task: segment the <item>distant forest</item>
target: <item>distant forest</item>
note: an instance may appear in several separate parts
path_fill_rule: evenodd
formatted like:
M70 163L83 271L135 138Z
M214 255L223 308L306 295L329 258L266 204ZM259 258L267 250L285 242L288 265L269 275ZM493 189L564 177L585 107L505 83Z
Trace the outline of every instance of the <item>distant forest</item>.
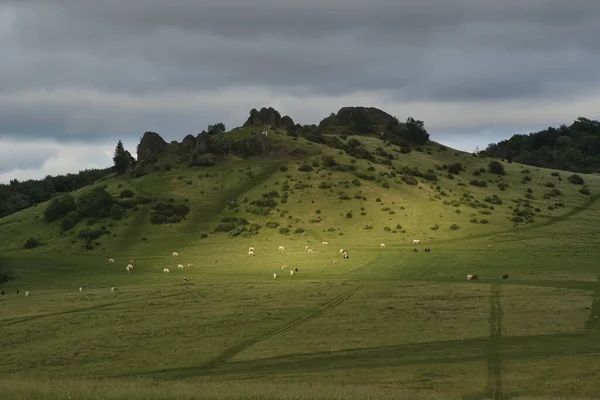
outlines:
M108 175L113 172L113 167L103 169L89 169L83 170L76 174L72 174L53 176L49 176L40 180L33 180L19 181L15 179L8 184L0 184L0 217L2 217L46 201L58 194L67 193L84 187L92 184L99 179Z
M513 161L533 166L584 173L600 172L600 122L582 117L578 117L570 126L564 124L557 128L550 127L544 130L528 134L517 134L506 140L491 144L479 154L491 157L502 158L509 162Z

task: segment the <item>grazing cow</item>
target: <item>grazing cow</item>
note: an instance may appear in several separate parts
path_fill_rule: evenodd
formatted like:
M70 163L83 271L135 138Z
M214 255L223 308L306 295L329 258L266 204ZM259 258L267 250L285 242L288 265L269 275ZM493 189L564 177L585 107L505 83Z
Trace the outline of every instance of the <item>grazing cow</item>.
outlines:
M383 243L381 243L380 246L381 248L385 248L385 244Z
M5 291L3 290L2 290L0 295L3 295L1 296L5 295Z
M281 270L287 269L287 265L282 265L280 269Z
M273 273L273 274L274 279L278 279L276 278L278 277L276 273Z
M309 247L310 246L305 246L305 249L308 249Z
M284 246L279 246L279 250L285 250Z
M420 243L420 240L415 239L414 241L413 239L413 244L417 244Z
M184 276L183 279L183 283L186 284L187 282L187 277Z
M343 256L344 259L349 259L349 253L346 251L344 251Z
M79 287L79 291L82 292L83 288L82 290L82 287Z
M295 268L294 271L297 272L298 272L298 268Z
M178 269L182 269L185 267L181 264L178 264L177 267Z
M477 280L479 279L478 275L473 275L469 274L471 275L467 275L467 280Z
M164 268L163 271L163 273L170 273L170 269L166 268Z
M115 260L111 258L107 261L110 263L114 263L115 261Z
M425 248L425 252L431 252L431 249L429 248Z
M310 248L309 249L308 247L307 252L310 253L314 252L314 250Z
M18 288L16 291L16 294L19 294L20 292L20 291Z
M29 293L31 292L27 291L25 293L26 297L29 297Z
M248 254L250 256L254 256L255 255L254 251L249 251Z
M329 243L324 241L322 243L323 246L327 246Z
M295 272L293 271L295 270L290 270L290 275L292 275L293 276Z
M506 274L502 276L502 279L508 279L509 275L508 277L508 274Z
M468 274L467 276L467 280L471 280L473 276L472 274Z
M174 256L178 256L178 252L173 252L172 255Z
M130 263L134 263L135 261L135 259L134 258L130 258Z
M338 260L333 260L333 264L338 264Z
M253 247L249 247L249 252L254 252L255 250L255 248Z
M340 249L339 252L342 253L346 250L343 249Z
M111 287L111 292L114 292L115 291L115 287Z
M192 268L195 266L193 264L189 263L187 265L188 268Z
M491 248L491 244L488 244L488 248Z
M415 249L414 247L413 252L418 252L419 251L416 247Z

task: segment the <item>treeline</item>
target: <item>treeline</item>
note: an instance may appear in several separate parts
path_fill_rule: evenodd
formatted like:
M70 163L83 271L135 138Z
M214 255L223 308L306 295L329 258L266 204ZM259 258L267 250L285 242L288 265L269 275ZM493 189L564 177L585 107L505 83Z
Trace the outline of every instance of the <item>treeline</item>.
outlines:
M75 174L70 174L54 176L49 176L40 180L33 180L19 181L15 178L8 184L0 184L0 217L6 216L21 210L49 200L57 194L68 193L92 184L113 172L113 167L102 169L87 169Z
M514 135L510 139L491 144L480 154L505 159L509 162L517 162L538 167L557 169L583 173L600 172L600 122L582 117L578 117L570 126L562 125L558 128L550 127L544 130L526 135L522 134Z

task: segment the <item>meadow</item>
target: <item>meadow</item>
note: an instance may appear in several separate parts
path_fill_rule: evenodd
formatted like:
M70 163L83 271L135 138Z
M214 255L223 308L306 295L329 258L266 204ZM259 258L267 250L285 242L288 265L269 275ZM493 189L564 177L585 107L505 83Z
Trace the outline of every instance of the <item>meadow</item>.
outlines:
M403 182L386 166L352 158L300 140L302 146L318 148L308 159L235 160L207 169L174 168L134 179L112 177L102 182L115 197L123 190L189 204L191 211L181 223L154 225L147 222L152 209L143 205L119 221L82 221L72 234L42 220L45 204L0 219L2 267L14 278L0 287L7 292L0 300L0 399L271 399L347 399L380 398L409 399L596 399L600 397L600 280L598 261L600 238L600 176L582 175L592 194L584 195L566 178L572 174L505 163L506 175L500 177L485 170L490 160L433 146L428 151L405 154L392 163L437 172L435 183L420 179L416 186ZM243 217L262 226L258 235L247 237L213 231L222 217ZM317 161L329 154L378 178L353 184L354 174L325 167ZM104 224L111 230L92 250L81 250L75 231ZM278 203L268 215L253 214L243 206L273 190L278 190ZM533 223L516 225L511 219L526 200L536 212ZM434 167L461 161L467 170L451 179ZM504 201L492 208L472 204L494 194ZM23 250L23 243L34 234L44 245ZM468 184L474 177L488 181L485 188ZM554 197L542 196L550 189L549 182L562 193ZM135 257L135 272L128 276L124 267ZM374 139L362 139L371 150L378 146ZM479 281L466 281L466 274L478 274ZM349 250L350 259L341 258L340 248ZM280 267L299 268L295 276ZM313 165L313 170L299 171L300 165ZM248 256L249 246L257 248L255 257ZM499 191L498 181L509 185ZM178 263L195 267L178 269Z

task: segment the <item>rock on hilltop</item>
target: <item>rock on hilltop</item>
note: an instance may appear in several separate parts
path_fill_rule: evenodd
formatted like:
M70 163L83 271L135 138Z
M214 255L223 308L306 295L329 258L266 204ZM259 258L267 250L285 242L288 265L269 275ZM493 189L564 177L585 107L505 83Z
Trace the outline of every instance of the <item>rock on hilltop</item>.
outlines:
M271 107L267 108L263 107L259 111L255 109L251 109L249 117L243 125L243 127L256 126L263 126L268 125L274 128L279 127L289 130L295 129L295 124L291 117L287 116L288 115L282 117L278 111Z

